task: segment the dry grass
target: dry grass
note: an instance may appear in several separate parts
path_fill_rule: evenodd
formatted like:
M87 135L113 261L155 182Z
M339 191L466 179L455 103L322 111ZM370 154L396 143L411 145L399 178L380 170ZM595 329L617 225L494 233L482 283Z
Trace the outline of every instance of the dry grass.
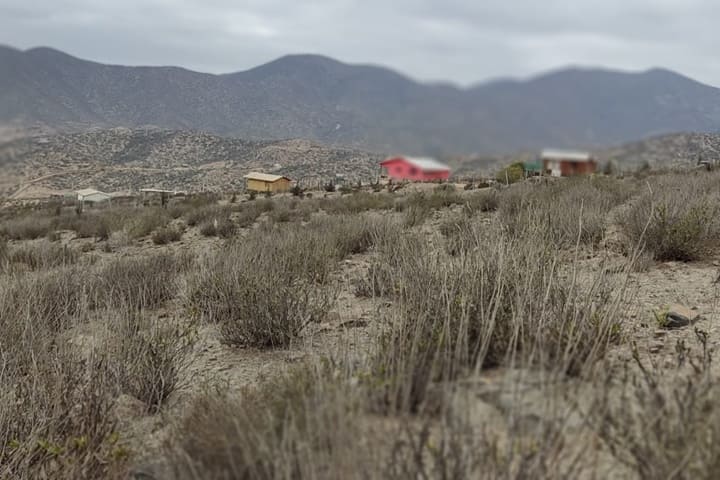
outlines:
M96 309L107 308L137 311L156 308L174 296L177 290L178 276L189 268L192 260L186 256L163 253L161 254L137 258L122 258L114 260L103 266L89 288L89 298Z
M652 178L643 194L634 202L620 218L620 224L626 237L627 247L630 250L640 243L657 260L696 260L720 247L720 194L717 189L720 184L720 176L716 174L699 175L669 175Z
M352 402L343 383L333 387L326 375L310 369L299 369L264 384L258 391L247 390L239 397L223 391L210 391L196 399L188 415L184 418L172 440L167 446L173 478L184 479L205 478L209 479L342 478L372 466L369 456L357 449L357 421L351 416Z
M143 402L148 413L158 413L172 393L180 386L182 370L186 367L195 338L193 325L184 325L178 322L166 322L160 323L149 318L142 313L127 312L120 315L115 322L110 325L110 339L104 349L109 359L107 367L117 385L118 391L129 395Z
M568 454L563 448L557 418L550 418L531 430L517 426L512 428L510 440L500 438L494 432L477 430L469 424L466 412L449 407L438 418L424 417L379 418L369 413L368 394L362 387L353 386L352 373L335 370L325 365L303 365L264 383L256 390L245 390L239 397L221 389L207 391L195 399L189 412L181 421L164 449L170 477L182 479L202 478L217 479L226 478L269 479L281 477L322 479L351 478L577 478L578 468L573 459L578 453Z
M382 228L383 223L375 223L364 217L331 217L313 222L303 229L283 225L255 232L241 241L234 242L216 255L206 260L196 277L191 280L189 303L205 320L219 323L224 339L230 343L266 348L286 347L295 339L309 322L322 321L333 302L334 294L325 286L338 260L348 255L365 251L372 241L373 235Z
M464 211L470 216L477 212L494 212L499 207L500 201L500 194L495 190L486 190L477 192L467 196L464 205Z
M272 198L218 206L215 198L186 199L165 209L112 208L69 215L60 208L21 210L3 218L0 258L0 478L127 478L130 467L141 457L164 464L154 478L508 478L605 478L593 454L600 452L625 466L630 478L713 478L718 470L717 376L712 367L712 341L699 330L700 357L679 341L677 371L649 364L635 347L635 363L619 370L614 348L635 330L623 326L627 273L639 267L585 270L587 253L599 247L616 206L630 251L642 246L660 260L666 244L652 244L651 232L678 239L699 259L718 246L712 235L717 203L717 176L648 177L652 190L638 190L634 183L609 179L576 179L544 185L521 184L502 190L459 192L444 184L425 194L355 192L336 198ZM313 340L312 359L285 373L274 365L270 375L257 374L257 387L236 371L211 377L209 364L188 365L207 356L207 348L229 351L227 346L208 343L216 335L230 345L305 351L302 340ZM355 290L373 325L342 336L326 329L339 292L354 275L363 275ZM188 242L204 252L199 259L167 253L171 218L183 219L202 231L209 222L227 242L209 241L194 233ZM102 240L114 254L84 254L40 238L67 229ZM143 419L128 430L115 413L121 395L141 401ZM245 351L238 358L275 362L296 353ZM200 387L194 376L231 382ZM311 336L305 337L309 323L328 321ZM157 248L134 241L151 234ZM675 235L675 230L695 232L702 223L703 235ZM233 233L221 234L216 227L227 220ZM159 437L164 443L161 452L147 447ZM351 270L340 272L346 258L354 255ZM151 429L138 436L125 437L137 427Z
M720 468L720 448L718 442L720 431L717 402L720 384L711 374L712 354L707 332L695 330L701 353L694 353L682 341L676 346L676 368L659 368L641 360L639 353L635 350L633 364L627 365L624 371L617 373L609 370L603 375L597 399L588 410L588 416L597 432L613 455L637 473L638 477L647 480L659 478L698 479L715 479Z
M538 185L525 184L516 185L504 191L500 198L499 216L508 231L514 235L523 235L523 228L541 221L552 234L551 242L564 247L573 246L578 242L587 245L597 245L604 236L607 225L607 215L615 207L628 200L635 190L634 184L603 178L581 178Z
M375 369L384 380L385 395L389 408L415 412L422 405L429 382L445 382L481 368L505 364L538 365L577 375L601 358L611 342L619 337L620 326L615 314L620 293L608 290L601 276L589 287L581 287L570 275L573 265L564 265L554 249L548 248L550 231L537 224L529 237L507 237L498 230L490 231L471 227L466 230L455 257L450 257L429 247L421 238L401 237L377 263L388 266L382 275L389 285L376 289L390 293L398 308L391 322L392 327L382 341ZM379 279L370 279L369 284L381 283ZM371 276L379 272L371 269Z
M395 207L396 211L403 212L404 216L403 222L405 226L409 228L423 224L430 216L435 211L457 204L464 204L464 196L458 193L455 188L449 185L439 185L429 194L422 192L415 192L396 202Z
M77 263L80 257L79 253L74 249L66 245L61 245L50 242L46 240L42 240L36 243L23 244L13 248L8 248L6 252L2 255L6 262L7 268L17 267L22 266L30 270L48 270L56 267L69 266Z
M2 364L0 371L0 474L4 478L70 478L92 477L119 478L124 467L126 456L115 435L115 421L111 411L114 397L110 380L106 374L104 361L99 357L84 359L65 341L60 341L60 335L85 318L86 310L79 270L57 270L49 274L6 278L0 289L0 317Z
M46 217L39 217L27 215L25 216L5 221L2 226L2 235L14 240L30 240L44 237L53 230L53 219Z
M165 227L157 230L152 234L151 239L155 245L163 245L181 240L183 233L179 228L175 227Z
M126 478L131 450L118 431L115 403L120 393L134 396L145 403L149 412L158 412L168 397L178 386L179 376L193 339L186 327L156 324L143 319L143 310L156 306L171 293L155 279L166 275L173 279L177 276L179 261L157 260L119 262L100 270L101 292L92 281L96 276L76 267L54 267L50 271L3 275L0 287L0 477L26 479ZM108 342L87 349L79 349L71 339L75 330L98 316L107 320ZM123 306L118 310L90 310L100 297L104 306Z

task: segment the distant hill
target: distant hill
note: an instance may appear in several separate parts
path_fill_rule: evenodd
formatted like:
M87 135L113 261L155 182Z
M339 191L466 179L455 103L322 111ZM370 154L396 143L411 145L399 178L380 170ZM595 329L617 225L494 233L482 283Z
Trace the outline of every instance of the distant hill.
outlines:
M332 148L304 140L252 141L229 138L199 132L116 128L78 133L24 138L0 144L0 195L11 196L31 185L42 188L44 192L68 190L91 187L112 192L154 187L193 191L229 191L241 189L244 183L242 176L252 170L279 173L312 185L342 178L349 182L362 181L366 183L376 179L381 156L348 148Z
M303 140L254 141L223 137L200 132L148 129L114 128L110 129L18 139L0 144L0 197L32 198L74 189L91 187L111 192L137 190L141 188L156 187L193 191L229 191L242 189L243 175L254 170L284 174L307 185L315 186L329 181L370 182L377 178L380 155L356 149L326 146ZM602 165L611 160L627 172L645 164L655 167L678 166L695 166L699 157L720 163L720 134L668 134L609 148L599 149L593 152ZM452 166L456 175L492 175L500 168L514 161L531 159L537 154L532 150L512 154L456 156L440 157Z
M346 145L381 152L401 152L429 154L494 153L546 147L602 147L654 135L679 131L720 132L720 90L666 70L657 69L635 74L593 69L571 69L558 71L525 81L499 81L464 89L446 85L424 85L385 68L345 64L325 57L310 55L288 56L247 71L223 75L210 75L173 67L131 67L104 65L79 59L46 47L23 51L0 46L0 135L4 130L16 137L18 128L63 132L78 131L91 127L156 127L165 129L207 131L219 135L256 139L304 138L330 145Z
M611 160L619 170L632 171L646 165L654 168L677 167L684 168L697 166L698 160L702 159L720 166L720 134L696 133L676 133L649 137L645 139L611 147L590 149L602 169ZM458 175L482 173L491 174L510 163L518 161L529 161L535 159L539 152L527 150L497 155L465 155L444 159L454 167L454 173Z
M615 147L599 150L596 155L600 161L607 161L612 160L625 169L630 169L645 165L653 167L692 166L697 165L698 160L702 159L720 165L720 134L680 133L653 137Z

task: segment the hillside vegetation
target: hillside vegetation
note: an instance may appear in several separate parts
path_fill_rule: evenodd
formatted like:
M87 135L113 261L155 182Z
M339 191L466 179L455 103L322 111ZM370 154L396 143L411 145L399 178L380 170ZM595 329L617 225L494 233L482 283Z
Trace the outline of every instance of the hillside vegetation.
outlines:
M142 188L152 187L191 191L229 191L242 189L244 185L243 175L254 170L279 173L297 180L303 179L315 185L335 179L337 174L354 183L360 180L366 183L377 179L380 156L343 147L329 147L302 140L264 141L249 141L196 132L117 128L62 135L33 137L0 144L0 187L9 195L28 183L53 191L71 190L88 186L106 191L136 191Z

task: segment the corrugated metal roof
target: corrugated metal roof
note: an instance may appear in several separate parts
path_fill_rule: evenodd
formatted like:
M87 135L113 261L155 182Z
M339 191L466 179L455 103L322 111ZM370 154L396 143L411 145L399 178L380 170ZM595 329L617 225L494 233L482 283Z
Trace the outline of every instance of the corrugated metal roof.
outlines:
M268 174L264 173L252 172L244 176L244 178L249 179L262 181L269 182L274 182L282 179L291 180L285 176L279 175Z
M552 149L546 149L542 151L541 156L542 159L551 159L571 161L589 161L592 157L589 152L581 151L568 150Z
M382 163L397 159L403 159L417 168L423 171L441 171L450 170L449 166L428 157L416 157L401 156L389 158Z
M163 193L176 195L177 194L184 194L187 192L175 190L160 189L154 188L144 188L139 190L141 191L139 192L150 193Z
M105 193L94 189L84 189L74 192L78 195L81 196L86 196L94 194L103 194Z
M76 191L78 201L89 202L101 202L106 201L111 199L111 196L109 194L93 189L84 189Z

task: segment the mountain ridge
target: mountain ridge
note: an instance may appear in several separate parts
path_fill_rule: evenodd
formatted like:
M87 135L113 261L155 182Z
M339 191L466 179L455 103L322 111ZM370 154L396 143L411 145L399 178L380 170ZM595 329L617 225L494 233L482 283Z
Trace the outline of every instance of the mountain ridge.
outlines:
M0 78L0 128L19 125L63 132L81 131L89 127L149 127L195 130L252 140L302 138L331 145L343 145L380 152L403 152L423 154L471 153L497 153L548 146L589 148L617 144L649 136L680 131L714 132L720 130L720 90L666 69L656 68L636 73L584 67L556 70L526 79L502 79L468 87L421 83L389 68L373 65L352 65L324 56L308 54L288 55L247 70L223 74L208 74L171 66L162 67L109 65L83 60L47 46L23 51L0 45L0 70L9 73Z

